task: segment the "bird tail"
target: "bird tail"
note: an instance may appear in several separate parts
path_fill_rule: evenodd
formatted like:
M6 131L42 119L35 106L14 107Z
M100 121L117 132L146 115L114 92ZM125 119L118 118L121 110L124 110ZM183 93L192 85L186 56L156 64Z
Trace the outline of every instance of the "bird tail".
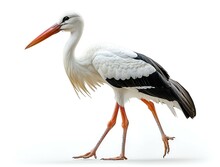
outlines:
M190 95L186 89L176 81L175 81L171 79L170 78L170 82L172 83L173 90L176 96L177 100L177 101L179 104L183 112L187 119L188 118L190 117L193 118L196 116L196 111L194 103Z

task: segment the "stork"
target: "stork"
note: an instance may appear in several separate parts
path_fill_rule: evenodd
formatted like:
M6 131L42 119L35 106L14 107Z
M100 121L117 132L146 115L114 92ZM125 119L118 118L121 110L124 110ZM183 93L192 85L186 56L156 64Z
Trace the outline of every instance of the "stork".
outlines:
M186 118L194 118L196 115L196 111L195 106L191 97L187 90L175 80L171 79L166 70L159 64L152 59L142 54L127 49L110 46L97 46L88 50L84 56L79 57L75 57L75 49L79 41L83 31L84 23L82 18L77 12L64 17L57 23L45 31L32 41L25 49L29 48L51 36L61 31L70 32L70 37L65 46L64 51L64 64L67 75L72 84L74 89L77 94L80 93L90 95L89 89L95 91L97 87L103 84L107 84L113 89L115 96L115 100L116 102L112 117L108 123L106 129L98 142L92 150L85 154L79 156L75 156L72 158L89 158L93 156L97 158L96 153L102 141L115 124L118 113L120 111L122 119L123 136L121 154L118 156L111 158L103 158L103 160L126 160L125 151L126 136L129 123L125 109L125 103L131 98L135 98L139 99L148 106L149 110L151 111L160 131L164 147L163 158L170 151L169 140L175 139L166 135L161 125L153 102L166 104L171 111L175 114L175 108L181 109Z

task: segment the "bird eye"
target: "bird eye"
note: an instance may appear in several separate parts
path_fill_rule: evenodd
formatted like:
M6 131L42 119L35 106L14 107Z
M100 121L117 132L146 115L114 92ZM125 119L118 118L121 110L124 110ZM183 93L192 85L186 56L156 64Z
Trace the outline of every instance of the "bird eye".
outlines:
M62 21L63 22L67 21L68 19L69 21L69 17L67 16L65 16Z

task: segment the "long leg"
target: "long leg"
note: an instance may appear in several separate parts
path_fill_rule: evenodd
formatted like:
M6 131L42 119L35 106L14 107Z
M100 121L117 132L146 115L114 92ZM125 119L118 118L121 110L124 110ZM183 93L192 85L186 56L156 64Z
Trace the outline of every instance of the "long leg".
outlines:
M166 136L163 130L158 117L156 111L154 104L152 102L148 101L145 99L141 99L148 107L149 109L152 113L159 128L162 138L164 145L164 153L163 158L165 157L168 152L169 154L170 149L168 140L173 140L174 138L175 137L170 137Z
M102 136L94 148L89 152L83 155L77 156L72 157L76 159L81 158L89 158L93 156L96 158L97 158L96 156L96 152L98 148L102 142L105 137L112 128L115 125L118 113L119 108L119 104L117 102L116 104L113 115L111 119L108 124L106 129Z
M101 160L126 160L127 158L125 156L125 149L126 139L127 131L129 123L125 110L125 108L121 106L120 107L119 105L122 119L123 137L122 144L122 148L120 156L115 157L111 158L104 158Z

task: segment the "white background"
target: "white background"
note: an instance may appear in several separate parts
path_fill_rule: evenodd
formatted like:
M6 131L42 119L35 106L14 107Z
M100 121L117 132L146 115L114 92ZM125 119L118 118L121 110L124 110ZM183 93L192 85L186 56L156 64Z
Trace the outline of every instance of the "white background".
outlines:
M74 165L85 166L111 165L120 166L132 165L148 166L172 165L179 166L205 166L219 162L217 160L220 147L219 142L219 115L220 111L218 103L219 95L219 63L218 58L220 54L220 6L217 1L208 0L204 1L187 0L183 1L170 0L166 1L126 0L113 0L109 1L97 0L88 1L82 0L42 1L9 0L0 2L0 45L0 156L0 166L70 166ZM55 23L63 16L72 11L77 11L83 16L85 23L84 33L77 50L78 55L91 44L100 43L107 43L120 45L149 56L162 65L169 73L172 78L180 82L192 94L197 110L197 115L195 119L185 119L184 115L178 110L178 118L174 117L165 105L157 104L156 106L160 120L167 135L176 137L175 141L170 141L171 153L163 160L163 145L158 128L150 112L144 104L134 99L126 104L127 114L130 121L127 139L126 155L130 160L119 162L105 162L98 160L72 160L72 156L85 153L92 149L105 129L114 107L114 96L112 90L107 86L100 87L96 92L91 94L92 98L81 96L81 100L77 97L65 73L62 60L63 47L70 34L61 32L31 49L24 50L25 46L34 38L47 28ZM121 120L119 115L118 123L110 133L97 152L98 158L116 156L120 153L122 130L120 125Z

